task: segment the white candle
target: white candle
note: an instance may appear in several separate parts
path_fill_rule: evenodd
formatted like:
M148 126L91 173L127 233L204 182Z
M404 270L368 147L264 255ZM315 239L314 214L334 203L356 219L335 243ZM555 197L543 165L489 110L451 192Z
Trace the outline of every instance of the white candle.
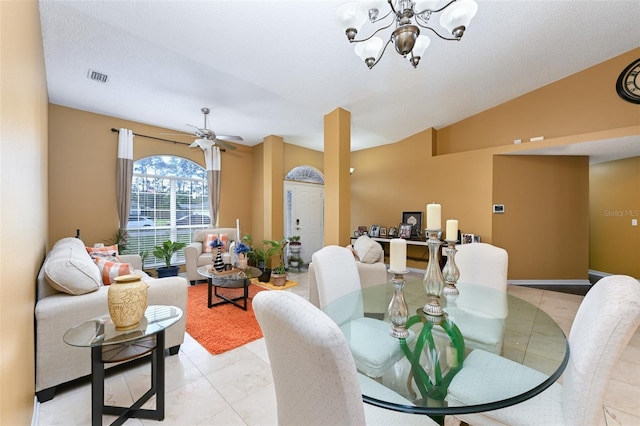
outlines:
M237 241L241 241L241 238L239 224L239 219L236 219L236 231L237 235L236 237Z
M457 240L458 232L458 220L452 219L450 219L446 221L446 235L445 239L449 241L455 241Z
M400 238L390 239L390 270L396 272L401 272L406 271L406 253L407 247L406 240Z
M434 203L432 204L427 204L426 208L427 222L427 230L441 230L441 205Z

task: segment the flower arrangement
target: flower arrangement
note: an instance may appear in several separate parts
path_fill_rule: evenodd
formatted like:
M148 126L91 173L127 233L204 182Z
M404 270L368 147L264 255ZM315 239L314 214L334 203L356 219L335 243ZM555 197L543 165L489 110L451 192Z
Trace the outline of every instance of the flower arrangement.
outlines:
M241 241L236 245L234 250L237 255L247 255L245 254L253 249L248 245Z
M223 247L224 243L220 239L216 238L210 244L211 247L215 249L218 249Z

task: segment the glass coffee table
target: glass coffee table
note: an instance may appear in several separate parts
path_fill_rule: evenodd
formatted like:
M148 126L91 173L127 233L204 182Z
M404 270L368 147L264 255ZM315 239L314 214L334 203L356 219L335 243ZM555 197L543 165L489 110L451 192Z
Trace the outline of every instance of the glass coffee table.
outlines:
M247 310L248 288L251 282L251 278L259 277L262 273L260 269L250 266L245 269L234 268L230 270L218 272L211 266L202 266L197 269L198 274L208 278L208 308L223 304L232 304L246 311ZM232 298L218 293L218 288L224 288L243 289L242 295ZM214 295L222 300L218 302L211 302ZM239 299L243 301L243 304L238 303Z
M136 328L122 331L117 330L109 315L99 317L85 321L67 330L63 337L64 341L71 346L91 348L91 375L92 403L91 414L93 426L102 425L102 414L119 416L111 425L121 425L129 418L139 418L157 420L164 420L165 385L164 366L165 330L180 320L183 314L181 309L175 306L153 305L147 307L145 314ZM145 355L151 352L151 388L130 407L104 406L104 364L131 360ZM141 408L154 394L156 398L156 406L155 410Z

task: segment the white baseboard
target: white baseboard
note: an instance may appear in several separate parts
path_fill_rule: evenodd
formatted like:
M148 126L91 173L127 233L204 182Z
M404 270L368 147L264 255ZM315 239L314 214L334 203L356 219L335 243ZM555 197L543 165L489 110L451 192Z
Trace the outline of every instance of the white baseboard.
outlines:
M559 286L586 285L592 285L588 279L580 280L582 279L573 279L571 280L508 280L508 283L512 285L524 285L522 286L531 285Z
M39 412L40 404L36 396L34 396L34 406L32 418L31 426L39 426Z

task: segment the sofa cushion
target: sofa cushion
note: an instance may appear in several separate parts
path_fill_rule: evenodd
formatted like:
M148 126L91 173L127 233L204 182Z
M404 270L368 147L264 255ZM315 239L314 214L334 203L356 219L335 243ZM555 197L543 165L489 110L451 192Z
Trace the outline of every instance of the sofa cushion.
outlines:
M134 270L133 266L129 263L122 263L114 261L109 258L101 258L99 257L94 260L100 271L101 276L103 285L110 285L114 282L114 278L122 275L126 275L133 274Z
M103 258L107 258L112 259L117 258L118 254L118 245L110 245L112 246L92 247L85 247L90 256L94 259L102 257Z
M211 233L206 236L204 244L204 252L209 253L213 252L213 247L212 249L211 244L214 240L218 239L222 240L223 245L222 250L223 253L227 252L228 240L228 233Z
M353 246L353 251L357 258L360 262L365 263L373 263L377 262L380 258L383 250L380 244L366 235L364 235L359 237L356 241Z
M63 241L56 244L45 261L44 268L46 282L57 290L68 294L77 295L85 294L97 290L101 284L101 278L99 269L86 251L84 245L80 240L76 240L79 244Z

